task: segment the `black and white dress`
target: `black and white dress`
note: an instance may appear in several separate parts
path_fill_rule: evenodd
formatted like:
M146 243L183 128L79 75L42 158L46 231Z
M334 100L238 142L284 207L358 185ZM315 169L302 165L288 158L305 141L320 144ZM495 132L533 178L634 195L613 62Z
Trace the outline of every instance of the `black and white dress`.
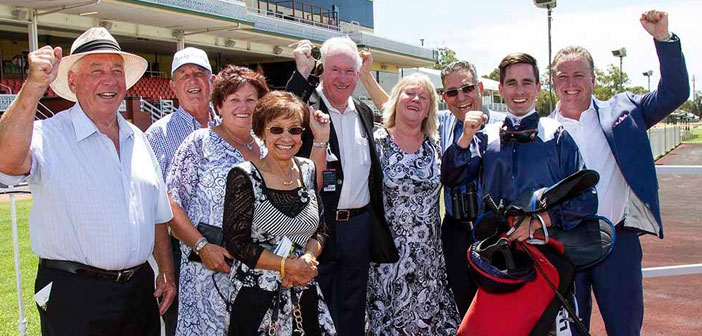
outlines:
M387 130L383 128L374 133L377 151L383 172L383 198L386 218L400 255L399 261L391 264L372 264L369 276L368 295L369 333L373 335L455 335L460 321L453 297L448 288L444 258L440 236L440 215L439 196L441 185L439 176L441 151L437 141L426 138L416 153L406 153L395 144Z
M229 277L233 287L231 296L232 308L229 330L229 336L238 335L267 334L271 325L275 325L276 335L298 335L292 314L293 306L299 302L302 314L302 324L306 335L335 335L336 333L327 305L315 280L306 288L295 286L291 290L281 289L281 277L278 271L255 269L263 250L273 251L285 236L294 242L294 255L301 256L309 239L316 239L323 247L328 235L322 216L322 206L315 188L315 167L311 160L296 157L295 162L298 166L304 186L293 190L277 190L267 188L264 180L255 165L250 162L243 162L231 170L227 178L224 206L223 227L226 248L235 258Z

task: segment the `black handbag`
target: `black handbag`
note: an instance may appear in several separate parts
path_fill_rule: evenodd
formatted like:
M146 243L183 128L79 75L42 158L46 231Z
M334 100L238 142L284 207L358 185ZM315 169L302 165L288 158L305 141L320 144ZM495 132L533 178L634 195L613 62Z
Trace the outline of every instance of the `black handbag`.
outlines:
M200 222L197 227L197 229L202 235L202 236L206 238L209 243L213 244L224 247L223 232L222 228ZM191 250L187 260L197 262L202 262L198 254L196 254L194 250Z

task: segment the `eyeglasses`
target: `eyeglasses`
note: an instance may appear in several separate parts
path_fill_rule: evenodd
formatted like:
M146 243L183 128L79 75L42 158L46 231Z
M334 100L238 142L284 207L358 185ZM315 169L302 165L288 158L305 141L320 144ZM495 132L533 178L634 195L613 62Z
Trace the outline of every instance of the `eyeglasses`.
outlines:
M291 135L295 135L294 136L300 135L304 132L305 128L299 126L295 126L288 128L287 129L279 126L272 126L267 128L271 134L278 135L284 134L282 133L286 131Z
M475 90L476 84L472 84L467 84L456 89L451 89L444 91L444 94L448 97L454 97L458 95L460 89L464 94L469 94Z

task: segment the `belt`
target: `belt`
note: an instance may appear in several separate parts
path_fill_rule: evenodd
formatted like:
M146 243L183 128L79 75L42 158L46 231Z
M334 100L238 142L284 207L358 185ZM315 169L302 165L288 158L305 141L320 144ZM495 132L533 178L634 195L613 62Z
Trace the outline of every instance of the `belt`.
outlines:
M349 209L338 209L332 213L334 213L334 215L335 221L340 222L344 222L348 221L353 217L366 212L367 211L367 207L361 207L363 208Z
M39 265L48 268L75 274L81 276L100 279L113 281L119 283L127 282L132 279L137 272L145 265L143 264L139 265L132 268L114 271L112 270L106 270L70 261L65 261L45 259L40 259Z

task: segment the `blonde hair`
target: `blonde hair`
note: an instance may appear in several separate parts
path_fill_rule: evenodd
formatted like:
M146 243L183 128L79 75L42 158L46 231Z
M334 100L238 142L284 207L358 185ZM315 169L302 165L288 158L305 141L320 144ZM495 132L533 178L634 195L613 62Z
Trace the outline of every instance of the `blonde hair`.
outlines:
M384 123L387 128L391 128L395 126L396 112L397 103L402 92L408 87L412 85L418 85L424 88L429 95L430 105L426 118L422 122L421 131L428 137L435 140L438 136L438 96L433 85L427 76L419 73L415 73L400 80L393 88L389 98L383 107L383 115Z

